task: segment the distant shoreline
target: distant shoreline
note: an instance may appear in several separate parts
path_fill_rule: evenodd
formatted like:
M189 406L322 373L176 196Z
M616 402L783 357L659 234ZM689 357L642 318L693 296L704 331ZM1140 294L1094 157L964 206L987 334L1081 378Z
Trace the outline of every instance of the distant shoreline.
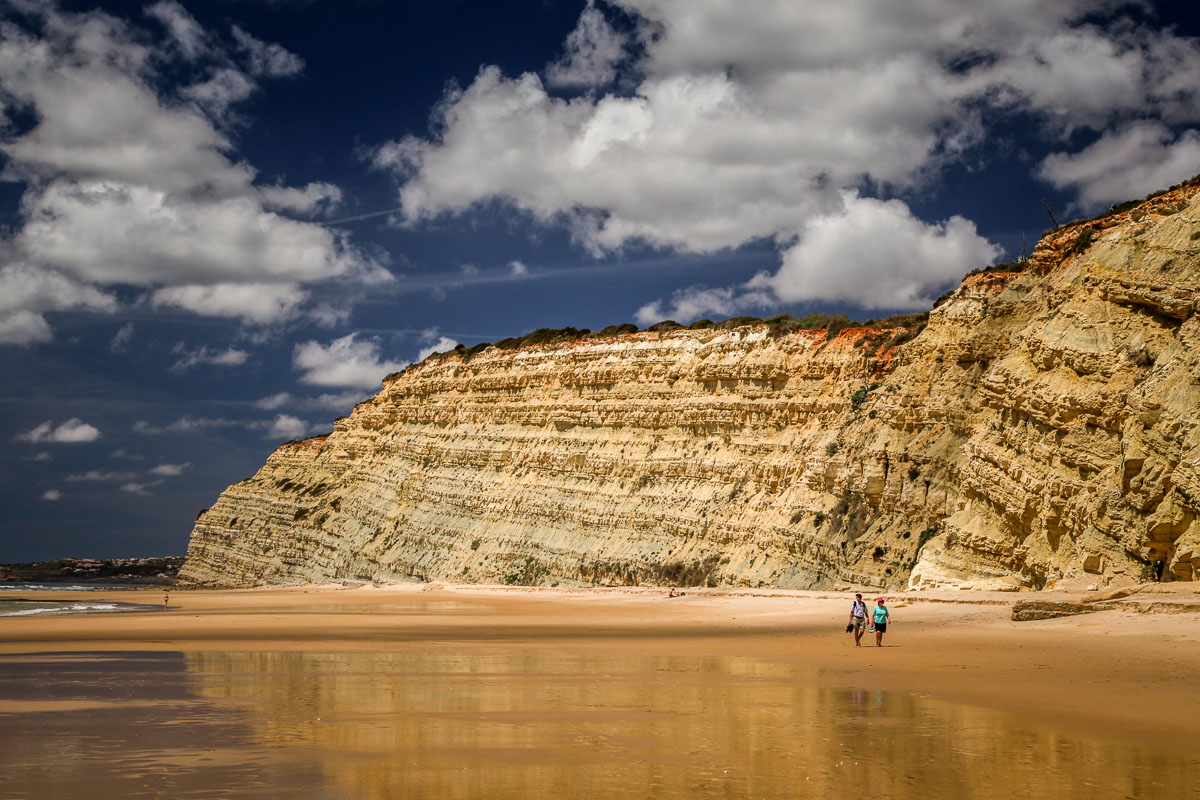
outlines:
M0 591L9 583L58 583L174 586L180 568L185 560L184 556L99 559L81 558L68 558L24 563L0 564Z

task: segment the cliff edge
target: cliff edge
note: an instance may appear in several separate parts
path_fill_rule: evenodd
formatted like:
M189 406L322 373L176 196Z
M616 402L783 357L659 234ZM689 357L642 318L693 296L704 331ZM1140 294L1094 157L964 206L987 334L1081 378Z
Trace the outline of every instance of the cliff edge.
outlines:
M1067 226L1044 237L1022 272L989 271L969 276L909 342L900 329L805 330L783 333L768 326L636 333L430 359L386 380L379 394L336 422L332 434L280 446L256 475L230 487L197 520L180 582L233 586L337 580L433 579L524 584L699 584L814 588L850 583L895 587L1043 588L1067 579L1193 580L1200 571L1200 186L1192 183L1117 214Z

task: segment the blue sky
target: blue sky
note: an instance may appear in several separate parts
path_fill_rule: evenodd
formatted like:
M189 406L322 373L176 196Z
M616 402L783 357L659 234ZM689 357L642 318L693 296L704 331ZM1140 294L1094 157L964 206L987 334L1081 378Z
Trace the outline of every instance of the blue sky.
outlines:
M816 3L797 0L657 0L397 3L361 2L50 3L0 3L0 398L1 560L182 553L194 518L226 485L252 474L280 441L326 431L388 373L434 349L500 339L539 328L831 310L865 318L924 308L972 267L1014 258L1048 226L1043 197L1063 219L1092 213L1200 173L1200 25L1190 3L1029 0Z

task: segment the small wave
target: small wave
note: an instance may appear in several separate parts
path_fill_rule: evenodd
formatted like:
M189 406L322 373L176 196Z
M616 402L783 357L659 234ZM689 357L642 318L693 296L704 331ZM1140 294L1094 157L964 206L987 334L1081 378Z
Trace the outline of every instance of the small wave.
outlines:
M4 612L0 612L0 616L28 616L52 614L83 613L97 613L114 611L118 608L116 604L74 604L60 606L31 608Z
M29 582L0 582L0 589L7 590L32 591L48 591L52 592L69 591L77 592L82 591L105 591L123 589L142 589L149 588L145 585L112 583L114 584L95 583L89 584L59 583Z

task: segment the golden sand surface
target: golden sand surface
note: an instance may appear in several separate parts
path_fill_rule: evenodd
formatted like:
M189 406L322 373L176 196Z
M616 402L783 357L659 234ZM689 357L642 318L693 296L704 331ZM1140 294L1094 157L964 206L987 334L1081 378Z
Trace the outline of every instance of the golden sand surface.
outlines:
M1012 603L1029 595L923 591L888 598L893 620L880 649L869 633L860 649L846 632L850 594L754 590L692 590L674 599L659 589L533 589L429 584L379 587L316 586L232 591L171 591L166 611L0 618L0 797L10 800L80 797L368 800L402 798L605 798L850 797L1092 800L1197 797L1199 773L1196 664L1200 664L1199 597L1180 584L1108 602L1112 611L1034 622L1011 622ZM85 593L82 597L147 605L164 599L160 590ZM1079 600L1056 593L1038 599Z
M736 656L765 663L812 668L817 683L871 690L901 691L1006 711L1102 736L1128 737L1169 749L1192 749L1200 737L1200 683L1194 674L1200 662L1200 594L1181 583L1113 602L1110 611L1034 622L1012 622L1011 604L1034 595L946 591L899 594L887 598L893 619L880 649L869 632L858 649L845 631L851 594L757 590L687 590L686 596L668 599L663 589L555 589L415 584L377 587L314 586L221 591L171 589L167 612L0 618L0 654L124 651L237 652L420 652L452 643L459 648L554 648L565 652L666 657ZM162 589L60 594L63 600L162 602ZM1045 599L1079 599L1055 593Z

